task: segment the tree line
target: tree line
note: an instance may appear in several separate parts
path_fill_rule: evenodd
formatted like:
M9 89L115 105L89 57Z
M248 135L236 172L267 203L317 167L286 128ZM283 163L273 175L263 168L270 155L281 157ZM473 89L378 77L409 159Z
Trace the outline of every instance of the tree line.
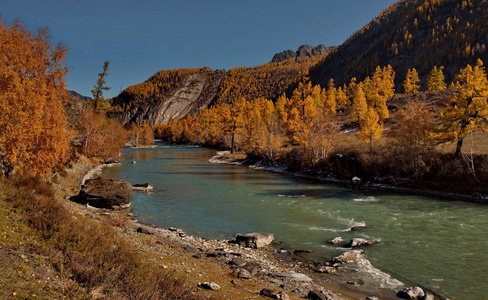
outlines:
M344 136L344 119L351 120L348 128L357 131L355 137L368 145L368 151L372 156L375 151L375 142L383 136L388 139L389 154L401 152L403 163L413 175L425 172L427 154L433 152L436 145L444 143L456 143L455 157L461 157L464 137L476 131L487 131L488 91L487 77L482 61L478 60L475 66L468 65L457 74L453 83L448 87L445 81L442 66L432 68L426 80L426 90L432 92L449 89L451 95L441 113L436 113L422 101L411 101L398 111L394 120L390 118L389 102L395 95L395 72L391 66L377 67L374 73L358 83L354 77L349 83L342 86L336 86L332 78L325 89L306 80L302 81L289 97L283 94L274 102L261 96L250 100L241 97L230 103L219 104L209 108L196 115L154 127L156 136L177 143L187 143L228 148L232 151L241 150L251 156L264 158L269 161L290 158L289 154L291 150L298 156L303 166L312 166L330 158L336 145ZM408 70L403 85L405 95L419 93L420 81L417 71L413 68Z

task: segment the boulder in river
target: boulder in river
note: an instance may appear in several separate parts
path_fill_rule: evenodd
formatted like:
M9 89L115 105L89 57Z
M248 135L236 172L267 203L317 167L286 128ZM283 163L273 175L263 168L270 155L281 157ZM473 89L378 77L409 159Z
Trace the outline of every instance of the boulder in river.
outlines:
M271 233L251 233L249 234L238 234L237 233L235 242L240 245L245 247L254 248L258 248L266 246L270 244L271 244L274 239L274 235Z
M344 239L341 237L338 237L328 240L328 243L336 245L337 244L344 242Z
M364 246L376 244L379 242L374 240L369 240L361 238L353 238L349 244L349 247L353 247L352 248Z
M129 207L133 199L132 188L131 184L122 180L108 179L90 179L85 181L75 201L99 208L124 208Z

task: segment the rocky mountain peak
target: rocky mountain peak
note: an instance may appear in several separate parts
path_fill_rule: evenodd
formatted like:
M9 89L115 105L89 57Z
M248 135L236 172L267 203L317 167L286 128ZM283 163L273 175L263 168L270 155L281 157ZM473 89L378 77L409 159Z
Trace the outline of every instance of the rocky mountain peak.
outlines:
M323 44L319 44L319 45L315 47L305 44L299 47L296 51L288 50L275 54L271 61L272 62L280 62L288 59L300 57L310 57L318 55L327 54L333 51L337 48L336 46L328 47L324 46Z

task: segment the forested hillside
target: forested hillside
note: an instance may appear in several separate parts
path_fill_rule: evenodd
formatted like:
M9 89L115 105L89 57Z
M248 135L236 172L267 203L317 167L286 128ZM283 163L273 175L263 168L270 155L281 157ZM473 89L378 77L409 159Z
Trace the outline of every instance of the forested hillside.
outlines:
M333 53L327 57L310 71L312 82L316 84L325 85L331 77L339 84L347 83L354 77L361 81L372 73L378 65L384 66L391 64L397 75L396 87L399 91L408 69L416 68L421 79L425 79L434 66L444 66L444 71L447 81L452 81L456 73L468 64L475 65L478 58L488 62L488 53L486 49L488 34L488 0L408 0L395 3L364 27L353 35Z
M284 92L293 90L301 79L307 75L310 67L322 59L324 54L311 57L302 57L289 59L281 62L271 63L255 67L247 67L235 68L228 71L217 70L215 71L208 68L192 69L166 70L159 71L144 82L128 87L112 100L111 114L118 117L124 123L133 122L141 125L145 121L151 125L164 124L175 118L179 119L189 114L195 114L214 104L230 103L241 97L248 99L259 97L265 97L271 99L275 99Z

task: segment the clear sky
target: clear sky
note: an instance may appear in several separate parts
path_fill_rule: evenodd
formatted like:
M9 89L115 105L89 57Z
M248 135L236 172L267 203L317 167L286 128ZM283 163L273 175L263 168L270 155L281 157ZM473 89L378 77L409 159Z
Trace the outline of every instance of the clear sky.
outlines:
M64 42L68 47L67 65L70 69L67 79L67 88L89 97L105 60L111 61L107 84L111 89L103 94L107 97L112 97L128 86L144 81L161 69L196 68L205 66L215 69L229 69L242 66L256 66L269 62L275 53L290 49L295 50L302 44L331 46L340 44L397 0L190 0L0 0L0 16L9 26L17 16L32 32L41 27L49 27L52 43Z

